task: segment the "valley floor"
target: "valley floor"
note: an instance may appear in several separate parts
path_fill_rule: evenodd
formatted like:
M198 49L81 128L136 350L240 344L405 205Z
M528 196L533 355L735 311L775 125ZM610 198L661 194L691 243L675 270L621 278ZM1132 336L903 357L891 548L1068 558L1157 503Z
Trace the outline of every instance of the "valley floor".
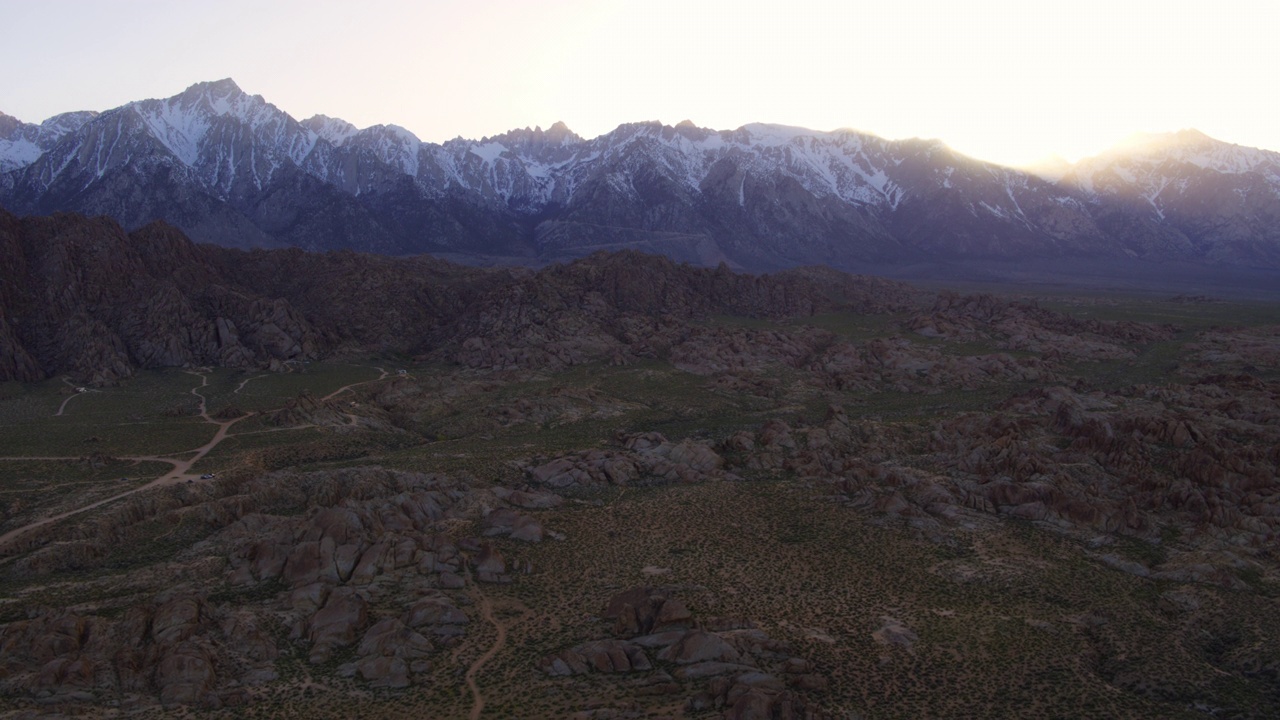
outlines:
M946 295L916 312L841 312L787 319L710 317L660 330L651 353L523 365L499 338L458 362L390 357L291 365L285 373L209 368L148 370L114 387L78 389L60 379L0 387L0 716L557 718L1274 717L1280 714L1280 411L1280 310L1275 305L1202 299L1054 295L1037 299Z

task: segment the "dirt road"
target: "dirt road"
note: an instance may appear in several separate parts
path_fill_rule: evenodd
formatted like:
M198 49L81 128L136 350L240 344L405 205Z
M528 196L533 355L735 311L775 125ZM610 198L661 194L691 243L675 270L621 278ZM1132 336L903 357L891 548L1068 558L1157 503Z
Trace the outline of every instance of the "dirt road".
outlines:
M190 468L226 439L233 436L229 431L233 425L256 414L252 412L230 420L216 420L208 414L206 396L200 391L208 385L208 375L194 370L186 372L201 379L200 385L194 387L188 392L199 399L199 415L206 423L218 426L214 436L205 444L195 449L164 456L138 456L123 458L133 461L148 461L171 464L172 470L145 484L84 506L33 522L0 535L0 548L10 541L31 530L93 509L140 492L157 487L198 479L198 475L190 473ZM328 400L357 386L385 379L389 373L383 368L373 367L381 373L376 379L348 384L324 397L323 400ZM1 460L76 460L76 457L8 457ZM61 415L66 403L78 394L65 399L57 414ZM236 392L251 380L261 376L256 376L241 383Z
M88 391L83 391L72 383L67 378L63 378L63 382L72 388L73 393L62 401L57 412L54 415L55 417L62 416L68 403L73 399L83 394Z
M218 429L210 441L198 448L169 456L136 456L124 458L133 461L147 461L171 464L172 470L145 484L77 508L33 522L0 535L0 547L17 537L31 530L96 508L145 490L160 486L174 484L197 477L189 472L190 468L229 436L228 431L232 425L253 415L252 413L227 421L216 420L208 416L205 397L199 391L209 383L206 374L191 372L201 378L201 384L189 391L200 399L200 416L207 423L217 425ZM77 458L6 458L14 460L30 459L35 460L73 460Z
M470 720L479 720L485 706L485 698L479 687L476 678L484 666L506 647L508 630L511 626L533 617L533 612L517 600L507 599L504 603L522 614L509 622L501 622L494 614L494 603L474 581L468 568L465 577L468 587L468 593L476 603L484 621L495 627L496 635L493 644L479 657L471 665L465 673L465 681L473 696L473 705L469 715ZM469 558L463 561L466 568Z

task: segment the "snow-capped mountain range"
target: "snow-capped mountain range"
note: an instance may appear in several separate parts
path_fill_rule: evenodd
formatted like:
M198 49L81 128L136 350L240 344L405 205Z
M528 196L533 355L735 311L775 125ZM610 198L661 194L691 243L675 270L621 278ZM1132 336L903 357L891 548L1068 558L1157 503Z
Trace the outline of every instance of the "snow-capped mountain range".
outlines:
M64 113L54 116L37 125L24 123L10 116L0 113L0 172L7 172L33 163L46 151L54 147L63 136L77 129L98 114L90 111Z
M172 98L137 101L102 113L67 113L33 126L0 113L0 204L20 214L65 211L112 215L129 228L164 218L198 240L236 246L294 245L309 249L345 248L393 254L428 252L533 262L585 254L599 248L633 247L691 261L763 269L813 262L849 267L864 263L1065 257L1171 259L1280 268L1280 154L1222 143L1194 131L1140 137L1114 151L1041 176L960 156L938 141L891 141L852 131L822 132L758 123L727 132L653 122L627 124L592 140L579 137L562 124L475 140L424 143L403 127L384 124L362 129L323 114L300 121L228 80L196 84Z

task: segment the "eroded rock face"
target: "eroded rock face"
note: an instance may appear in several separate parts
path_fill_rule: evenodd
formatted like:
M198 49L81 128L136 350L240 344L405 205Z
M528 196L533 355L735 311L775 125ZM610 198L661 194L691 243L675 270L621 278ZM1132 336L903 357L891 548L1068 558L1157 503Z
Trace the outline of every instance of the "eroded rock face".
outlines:
M366 625L368 617L368 602L355 588L343 587L336 589L330 594L325 603L308 621L306 638L313 644L309 660L314 664L327 661L335 647L349 645L354 641L357 632Z
M156 700L166 707L184 706L221 707L226 696L227 671L233 667L252 672L267 666L278 656L274 641L250 620L213 610L199 595L178 593L158 596L151 605L134 607L120 617L112 619L49 612L27 621L11 623L0 630L0 656L5 657L3 685L8 692L33 693L91 691L155 693Z
M198 704L205 699L214 686L215 676L212 657L204 648L195 643L184 642L179 644L163 655L156 667L155 677L161 703L166 706Z
M510 578L504 574L507 572L507 564L501 552L494 547L492 543L485 542L481 547L479 553L471 560L478 578L481 582L500 583L510 582Z
M528 509L546 509L560 506L563 502L562 498L554 493L525 490L513 490L503 487L496 487L493 491L497 497L517 507Z
M504 535L516 540L535 543L539 542L543 539L544 531L541 523L531 516L517 512L511 509L500 508L491 512L485 518L483 524L483 534L488 536L499 535Z
M587 262L551 268L532 277L522 278L495 295L473 315L457 324L458 337L465 338L453 359L469 367L500 368L561 367L599 358L625 364L629 358L667 356L690 330L687 320L715 313L776 317L808 316L843 304L873 313L908 306L912 295L905 287L870 278L856 277L811 268L758 277L736 275L726 269L686 271L663 259L654 260L632 253L593 257Z
M1007 517L1072 535L1084 556L1115 572L1159 581L1247 590L1269 566L1277 534L1276 479L1280 394L1268 368L1275 342L1265 334L1220 329L1202 335L1175 370L1184 383L1096 390L1062 374L1070 362L1130 357L1141 344L1169 338L1167 329L1107 323L1074 324L1037 308L978 296L939 301L922 328L935 338L985 340L1020 352L962 356L899 336L852 343L831 332L798 327L767 330L690 326L682 315L629 318L606 292L586 296L586 320L572 304L573 272L551 290L530 282L509 298L506 286L463 290L505 304L478 310L511 340L537 349L508 357L495 343L441 344L434 359L469 353L477 369L458 372L465 389L446 389L451 380L390 379L360 397L364 412L303 395L272 419L283 426L322 425L326 436L412 423L415 402L462 403L471 391L495 393L530 376L497 368L553 368L603 357L667 359L701 376L702 388L751 396L779 416L713 440L627 431L575 452L511 462L493 474L512 487L472 488L475 481L370 468L278 473L190 489L201 496L146 494L103 510L74 533L12 563L13 572L46 573L100 562L132 524L156 518L199 524L210 532L205 568L181 568L183 587L110 614L48 612L0 627L0 688L9 693L39 692L52 703L72 692L133 693L170 705L231 705L243 690L274 681L280 641L318 665L342 656L339 672L364 689L420 686L429 670L451 662L459 638L479 627L472 593L505 593L476 583L519 583L529 556L553 551L525 544L562 536L544 511L571 502L570 510L588 507L600 485L690 483L764 475L858 511L859 521L909 528L927 541L944 543ZM694 617L679 587L639 587L615 596L600 623L536 665L543 673L573 683L623 682L638 695L694 693L689 711L719 710L729 717L821 716L813 704L829 683L822 669L744 619ZM920 393L1008 381L1044 383L987 412L942 413L917 422L882 422L836 391L860 388ZM577 422L621 411L625 404L602 391L550 388L533 400L479 413L488 424ZM227 358L294 351L283 306L270 302L259 309L275 318L247 348L247 326L225 307L212 323ZM912 657L926 626L904 614L863 625L859 638L895 661ZM1200 598L1190 590L1162 595L1160 611L1197 618ZM962 583L986 579L955 562L930 571ZM109 324L73 321L75 342L114 331ZM1115 548L1131 540L1155 548L1139 561ZM167 345L146 350L156 363L182 357ZM823 422L813 422L813 402L848 402L831 405ZM644 575L679 578L681 571L651 565ZM690 306L719 308L699 289ZM666 307L664 298L641 293L636 302ZM109 368L113 351L96 350L95 362ZM345 277L346 260L335 258L331 277ZM832 641L819 631L808 631L804 643ZM271 273L271 262L258 257L255 274ZM194 586L237 599L215 601ZM788 385L761 371L785 370Z
M1092 360L1133 358L1133 352L1128 346L1171 338L1175 329L1171 326L1156 326L1138 323L1078 319L1031 304L1013 302L985 294L965 296L943 291L938 297L929 313L915 316L907 324L908 329L925 336L957 339L998 338L1009 350L1025 350L1055 356Z
M760 277L676 265L668 259L629 253L603 255L533 273L511 271L500 274L455 266L431 258L395 259L345 253L322 255L288 251L243 252L191 243L172 227L157 223L127 234L113 220L72 216L17 218L0 210L0 254L6 274L0 314L0 380L32 381L67 373L84 383L108 384L130 376L135 368L200 365L280 368L283 361L313 359L343 350L420 352L425 348L464 366L489 369L562 367L602 359L619 361L667 354L692 319L718 313L764 317L804 316L845 306L873 312L906 307L913 293L905 285L835 273L800 270ZM516 416L538 415L538 409L512 408Z
M457 521L482 523L471 485L444 476L357 468L313 473L280 473L238 483L233 494L214 491L198 506L202 517L222 528L208 542L226 551L226 565L208 571L215 590L219 572L233 593L262 594L258 602L213 605L203 591L171 590L111 618L50 611L31 619L0 626L0 689L49 699L76 693L133 693L169 708L184 705L215 708L245 701L244 689L274 682L280 649L272 629L283 623L292 642L312 664L326 663L340 652L354 657L337 671L374 688L402 688L421 682L443 651L456 645L472 621L460 603L470 561L475 581L512 582L508 561L494 543L467 536L459 539L447 532ZM542 529L533 509L498 507L491 522L521 543L534 541ZM489 503L502 493L531 508L554 506L559 497L534 491L511 491L484 496ZM121 507L114 511L138 523L157 511ZM278 503L308 511L277 516L263 511ZM387 603L387 587L396 587L398 603Z
M685 483L696 482L712 478L733 479L723 471L724 460L706 444L686 440L678 443L671 442L657 432L620 436L622 450L593 450L562 457L528 468L527 473L530 484L553 488L564 488L572 486Z
M430 668L429 658L435 649L430 640L398 619L387 618L371 626L365 633L355 652L362 658L351 666L343 666L355 671L373 687L406 687L411 684L411 673L423 673ZM341 667L339 673L345 672Z
M410 607L401 618L401 622L407 627L416 628L426 625L437 626L463 626L469 623L469 617L458 608L450 598L443 594L435 594L422 599Z
M736 650L719 635L699 630L693 630L685 633L675 642L665 648L658 655L659 659L682 665L708 661L719 662L738 662L740 657Z
M724 718L832 717L814 704L807 695L826 688L826 677L813 671L812 662L793 655L790 644L772 639L762 631L748 627L715 631L702 628L674 587L639 586L612 596L600 617L614 621L612 632L620 638L588 642L546 657L537 663L538 670L553 677L600 673L612 674L656 670L662 671L645 690L657 693L679 692L676 680L694 683L695 694L688 699L685 709L695 712L721 708ZM711 619L708 625L743 626L750 622Z
M591 672L610 673L622 673L651 670L652 666L648 657L640 646L620 640L602 640L583 644L543 659L539 664L539 669L548 675L557 676L577 675Z
M614 633L623 636L635 636L677 630L686 630L694 626L692 617L684 603L666 589L644 586L615 595L610 601L602 617L615 620Z
M9 279L15 292L4 300L10 313L21 312L25 322L16 327L0 319L0 344L8 337L14 345L0 362L14 374L2 377L35 380L54 373L67 373L88 384L110 384L132 375L134 367L201 365L247 366L275 360L312 358L320 347L320 335L287 300L247 296L229 288L233 285L205 249L197 248L171 228L153 226L128 235L112 221L68 216L17 219L5 214L0 233L0 242L17 263L6 271L22 273ZM39 376L33 376L29 360L34 360Z

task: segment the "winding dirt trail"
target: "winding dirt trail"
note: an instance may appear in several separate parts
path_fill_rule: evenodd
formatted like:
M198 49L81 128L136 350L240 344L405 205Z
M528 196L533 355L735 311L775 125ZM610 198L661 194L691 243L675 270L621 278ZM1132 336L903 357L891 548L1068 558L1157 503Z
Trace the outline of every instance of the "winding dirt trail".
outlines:
M384 379L389 375L388 371L380 367L368 366L380 372L380 376L375 379L353 383L342 387L327 395L321 398L321 402L329 400L344 392L349 390L354 387L361 385L380 381ZM354 427L358 425L358 417L352 413L342 412L348 419L348 427ZM366 366L356 366L360 368Z
M170 471L145 484L72 510L38 520L0 535L0 547L17 537L31 530L96 508L106 504L148 489L195 479L194 475L190 474L190 468L229 436L228 432L232 425L254 415L250 413L227 421L214 420L207 412L206 400L200 390L208 385L208 376L202 373L188 372L201 378L201 384L189 391L200 399L199 409L201 418L207 423L217 425L218 429L211 440L201 447L167 456L137 456L121 458L137 462L143 461L167 463L173 467ZM14 457L7 460L73 460L79 458L40 458L32 457L22 458Z
M54 415L55 417L62 416L67 405L71 400L83 394L88 391L83 392L68 379L64 377L62 378L63 382L73 389L73 394L64 399L60 405L58 410Z
M234 389L232 394L238 394L250 381L262 378L268 375L259 375L250 377L244 380Z
M516 599L508 600L506 604L521 612L521 616L505 623L495 618L493 601L481 591L480 587L474 582L469 569L469 558L464 558L464 565L466 569L465 577L468 587L468 593L478 605L483 619L495 628L496 636L492 645L479 657L471 665L466 672L464 678L473 698L473 705L469 715L469 720L480 720L486 701L475 678L488 662L506 647L508 630L513 625L533 617L534 613Z
M48 524L59 521L77 514L88 511L145 489L157 486L161 481L173 476L182 462L170 458L148 457L122 458L130 460L164 462L172 464L175 468L173 472L145 484L129 490L62 513L44 518L0 535L0 552L4 545L13 539L29 531ZM55 460L59 459L70 460L79 458L39 458ZM8 459L24 459L22 458L4 458Z
M380 367L370 366L356 366L359 367L368 367L380 371L380 377L370 380L353 383L342 387L323 397L320 401L327 401L342 393L347 391L354 387L361 385L380 381L384 379L389 375L388 371Z
M200 385L192 388L189 393L199 398L199 415L205 423L219 426L214 436L205 444L197 448L164 456L137 456L121 458L137 462L147 461L171 464L172 470L145 484L77 508L38 520L0 535L0 551L10 541L32 530L102 506L137 493L161 486L196 480L198 476L190 472L190 468L226 439L233 436L229 432L233 425L256 414L252 412L230 420L217 420L208 415L207 400L201 390L208 386L208 376L205 372L185 371L189 374L200 378ZM380 373L379 378L348 384L321 399L328 400L354 387L383 380L389 375L388 371L380 367L371 367ZM0 461L7 460L13 461L78 460L78 457L0 457ZM56 415L61 415L68 401L82 393L78 393L65 399ZM241 382L236 393L249 381L263 376L255 376ZM65 377L64 382L75 387ZM354 424L354 416L349 416Z
M471 594L479 597L479 605L482 618L487 622L495 627L497 634L494 644L469 667L465 674L465 681L471 691L473 699L473 705L469 715L470 720L479 720L485 705L485 698L476 681L476 676L487 662L493 658L506 645L506 627L494 618L492 603L487 597L477 591Z

